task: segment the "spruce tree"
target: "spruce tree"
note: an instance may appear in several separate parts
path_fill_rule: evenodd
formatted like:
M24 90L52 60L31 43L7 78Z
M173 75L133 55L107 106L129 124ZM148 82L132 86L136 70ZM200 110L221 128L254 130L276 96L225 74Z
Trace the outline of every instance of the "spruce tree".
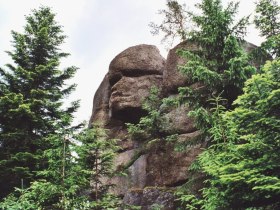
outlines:
M195 6L201 11L199 15L190 12L191 19L196 27L189 34L190 37L189 42L196 44L197 48L191 51L179 50L178 53L187 59L186 64L178 67L180 71L185 74L189 81L188 87L180 87L179 92L181 96L181 100L189 105L192 110L189 115L194 118L196 122L196 126L207 134L207 131L211 126L210 120L212 104L210 103L210 99L219 95L223 98L224 106L228 109L232 109L232 103L242 92L242 88L246 80L255 72L255 68L251 65L247 54L243 49L244 40L243 39L246 33L246 27L248 23L248 17L244 17L238 21L234 20L237 13L238 3L230 2L224 9L220 0L204 0Z
M77 146L77 153L79 157L78 160L77 165L80 169L84 181L80 187L86 189L90 191L91 203L91 209L116 209L119 204L119 201L116 197L109 193L109 189L113 187L108 181L115 175L116 171L114 168L114 159L116 155L116 151L120 149L115 139L108 139L108 136L106 134L106 130L97 125L93 125L91 129L86 129L79 133L78 138L77 138L82 144L81 146Z
M186 64L177 68L185 75L188 80L188 85L185 87L181 87L177 90L180 94L180 101L187 104L193 111L189 114L196 119L197 128L207 131L210 126L208 119L211 107L210 99L215 96L221 95L227 109L232 109L232 102L241 94L244 83L256 70L251 64L250 58L244 50L246 43L243 38L246 34L246 28L249 23L249 17L244 17L237 21L235 17L238 11L238 3L231 2L224 8L220 0L203 0L195 5L199 12L185 11L184 5L180 5L177 1L167 1L167 10L161 10L160 12L164 17L163 23L158 25L154 24L150 25L155 32L164 32L164 39L170 36L176 36L186 41L192 45L196 45L196 49L191 50L177 50L179 55L186 58Z
M204 173L208 175L207 184L203 191L203 209L244 209L248 208L263 209L279 209L280 205L280 178L279 174L280 168L279 160L280 120L280 88L279 77L280 65L279 58L271 62L267 62L263 69L263 73L257 74L247 81L244 90L244 94L239 97L235 102L237 107L232 111L225 112L219 108L215 110L215 122L210 131L213 137L213 145L200 155L199 160L201 166Z
M107 192L111 185L105 183L104 179L110 179L114 172L113 167L113 162L116 150L120 148L116 145L116 141L112 139L108 139L104 129L95 126L90 129L85 129L75 134L76 130L71 129L60 129L56 134L50 135L45 139L50 142L51 147L44 151L44 156L48 163L48 167L41 171L37 172L40 178L30 184L32 185L25 189L16 189L15 193L12 193L3 200L0 204L0 208L5 210L12 209L28 209L32 210L43 209L59 209L63 210L68 209L116 209L119 204L119 200L114 196Z
M26 24L22 33L12 31L13 43L13 50L8 52L14 64L7 64L5 69L0 69L0 174L1 198L13 190L14 187L25 188L29 183L35 179L36 170L37 171L47 167L47 163L42 157L43 151L52 146L44 139L51 134L55 134L58 127L68 126L71 122L73 118L73 114L78 107L78 101L73 102L69 108L62 109L63 100L67 96L75 89L75 85L66 85L65 83L68 79L72 78L77 69L73 66L61 70L60 65L61 59L67 57L69 54L62 52L60 48L66 37L63 33L62 27L55 20L55 16L49 7L41 7L37 10L33 10L31 15L26 16Z
M266 41L262 43L261 48L270 54L271 58L280 57L280 5L278 5L276 1L272 0L261 0L257 2L256 7L256 13L255 17L254 22L256 26L260 31L261 36L265 37Z
M279 43L280 27L279 6L275 1L269 0L261 0L256 3L255 25L266 39L260 46L265 52L270 54L272 61L268 61L261 70L259 74L255 75L247 81L244 89L244 93L234 102L237 106L233 111L221 113L219 118L224 119L213 127L211 132L215 137L215 145L200 156L200 161L204 171L210 176L209 182L210 186L204 190L206 203L205 206L214 205L215 207L232 208L279 209L280 205L279 200L280 196L279 157L279 141L280 137L279 98L279 72L280 68L279 57ZM222 126L227 132L226 138L222 141L221 136L216 134L221 132Z
M149 25L151 28L151 32L153 35L157 35L162 33L165 35L164 36L161 41L163 43L167 42L167 47L168 47L172 46L173 42L178 38L182 41L186 40L188 36L188 31L189 25L187 24L188 16L185 7L186 5L182 4L184 5L179 4L177 0L169 0L166 5L168 9L163 9L158 12L159 14L164 16L164 19L161 24L157 24L153 22L152 21Z
M262 50L270 54L272 61L268 61L263 67L258 74L246 81L243 94L234 102L235 109L231 111L224 108L220 103L221 98L217 98L212 109L211 127L208 131L212 138L212 145L203 152L199 157L198 162L202 170L207 176L206 185L202 192L202 199L198 199L193 195L186 195L181 198L187 207L202 209L279 209L280 205L279 200L280 196L279 157L280 122L279 73L280 67L277 41L279 36L279 7L275 1L260 0L257 3L256 11L257 15L255 20L256 26L260 29L261 34L267 38L261 45Z

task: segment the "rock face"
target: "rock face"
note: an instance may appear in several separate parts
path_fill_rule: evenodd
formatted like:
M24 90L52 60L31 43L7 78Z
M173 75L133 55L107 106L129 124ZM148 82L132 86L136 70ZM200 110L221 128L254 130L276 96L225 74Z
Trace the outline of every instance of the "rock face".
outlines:
M182 49L185 50L193 50L197 48L192 44L187 41L183 42L179 44L169 51L167 58L165 69L163 73L163 85L165 89L164 90L166 94L167 95L171 93L177 93L178 86L179 87L183 86L188 83L188 79L180 72L178 67L186 63L188 61L180 56L178 56L177 51Z
M109 121L109 100L111 93L111 88L109 82L108 76L106 75L96 92L93 101L93 106L91 120L90 118L90 123L98 123L107 124Z
M149 91L152 86L161 87L162 77L161 75L144 75L137 77L127 77L123 76L116 84L112 86L111 91L111 96L109 102L109 106L111 110L112 117L119 119L125 122L136 122L138 118L144 114L141 111L141 106L145 98L149 95ZM130 115L134 112L134 116Z
M116 176L106 181L116 185L112 192L124 198L124 203L131 205L137 205L142 207L142 209L154 209L157 205L161 209L171 210L176 209L175 205L173 192L176 187L181 185L189 179L188 168L192 162L201 151L201 145L197 145L183 152L175 151L174 145L162 140L153 141L149 142L149 147L143 150L143 143L131 140L127 133L125 123L134 123L139 121L140 117L145 115L145 112L141 109L143 101L149 94L151 87L156 86L163 90L165 97L172 97L176 96L176 91L178 87L188 83L186 78L177 71L177 64L182 65L185 61L176 54L176 50L181 48L190 49L194 47L185 42L170 51L168 55L167 61L160 55L159 51L155 46L147 45L138 45L127 49L122 52L113 59L109 67L109 71L101 84L94 97L92 115L90 120L90 124L100 122L109 132L109 137L119 139L121 151L117 156L115 160L115 164L116 170L123 167L127 167L128 176ZM173 108L164 116L167 121L167 124L165 132L169 134L179 134L179 140L183 142L191 140L195 138L199 138L200 134L194 126L192 121L187 116L188 108L183 106Z
M132 111L134 112L134 116L132 118L138 118L136 116L140 117L141 113L141 105L143 100L149 95L149 91L152 86L156 86L160 87L162 82L162 76L165 65L165 59L160 55L159 51L155 46L147 45L136 45L138 46L131 47L125 50L114 58L110 64L109 70L94 97L92 115L89 123L98 122L107 125L112 125L112 121L120 120L126 123L126 119L118 119L124 117ZM131 121L131 118L127 119Z
M165 59L160 55L159 51L155 46L147 45L140 45L132 47L125 50L115 57L110 64L108 76L111 88L111 94L109 101L110 112L113 118L126 122L136 122L143 114L141 108L143 100L149 95L149 91L152 86L160 87L162 82L162 75L165 64ZM134 113L132 117L131 113Z
M171 210L175 209L176 205L174 201L175 199L174 193L173 193L172 189L147 187L148 188L137 190L133 189L126 193L125 197L124 198L124 203L129 204L127 205L141 206L141 210L151 210L156 209L167 210Z

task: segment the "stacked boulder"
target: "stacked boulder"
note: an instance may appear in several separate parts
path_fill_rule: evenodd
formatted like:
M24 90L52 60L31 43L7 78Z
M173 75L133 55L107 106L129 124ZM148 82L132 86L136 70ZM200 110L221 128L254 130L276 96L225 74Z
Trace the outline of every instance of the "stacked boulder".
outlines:
M118 139L121 148L115 160L115 166L116 170L126 168L128 176L116 176L106 181L116 185L112 192L122 197L125 204L140 206L144 209L151 209L156 205L161 206L161 209L171 210L176 209L175 205L173 192L175 188L188 181L189 177L188 168L201 151L202 145L195 145L181 152L175 151L172 145L160 141L157 146L153 146L149 149L143 150L142 142L132 140L128 134L127 130L126 123L137 123L141 117L146 114L142 107L143 102L149 95L151 87L155 86L162 90L165 97L176 97L178 87L187 85L187 79L177 69L177 65L183 65L186 61L175 53L177 49L191 49L195 47L184 41L170 51L166 60L161 56L159 51L155 46L149 45L139 45L128 48L115 57L110 64L109 70L94 97L93 104L93 109L90 124L94 123L98 123L108 130L110 138ZM179 141L189 141L200 136L200 132L196 130L192 121L187 116L188 108L182 105L178 107L173 107L165 116L169 124L166 127L166 133L171 134L178 134Z

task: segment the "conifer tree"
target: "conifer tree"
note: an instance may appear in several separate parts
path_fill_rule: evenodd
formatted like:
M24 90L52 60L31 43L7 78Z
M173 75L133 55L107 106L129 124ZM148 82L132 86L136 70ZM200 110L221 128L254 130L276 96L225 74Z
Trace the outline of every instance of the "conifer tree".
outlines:
M265 37L266 41L262 43L261 48L271 55L272 58L279 57L280 57L280 5L278 5L276 1L272 0L262 0L257 2L256 7L256 13L255 17L254 22L256 26L260 31L261 36Z
M203 0L195 5L199 12L185 11L184 6L175 1L167 1L167 10L162 10L161 13L164 17L163 23L158 25L154 24L149 25L157 32L160 31L164 33L164 38L171 36L177 36L197 47L191 51L183 50L178 50L179 55L186 58L186 64L178 67L181 72L186 75L188 82L187 87L180 87L179 90L181 102L186 103L193 111L189 114L196 119L197 128L207 131L210 125L208 117L211 106L209 99L222 93L223 101L227 109L231 109L233 101L241 94L244 83L256 70L251 64L249 56L242 48L246 44L243 39L246 34L246 27L249 22L249 17L244 17L237 21L235 17L237 13L238 3L230 2L224 9L220 0ZM187 24L192 27L191 29Z
M82 145L77 147L78 160L78 164L81 169L83 173L84 185L84 189L88 189L91 193L92 203L91 207L96 210L101 209L115 209L119 204L117 198L109 193L109 188L115 187L108 183L108 181L114 175L115 171L113 166L116 153L119 148L115 139L108 139L108 137L105 130L101 128L97 125L93 125L92 129L86 129L79 133L78 138Z
M232 102L241 94L244 83L254 72L255 68L250 65L248 56L242 48L243 38L246 32L246 26L248 23L248 17L244 17L236 23L235 18L239 4L231 2L224 9L220 0L204 0L195 6L201 11L200 15L190 13L193 22L196 28L190 32L190 37L189 41L197 44L197 49L192 51L179 50L180 55L187 58L187 63L179 68L187 77L190 85L178 89L181 95L181 100L185 101L193 111L189 114L196 119L196 126L206 132L210 126L208 117L212 106L209 100L213 97L220 95L224 100L225 106L228 110L232 108Z
M262 43L261 48L271 55L272 61L267 62L258 74L246 81L243 94L233 103L237 107L231 111L225 111L225 107L221 106L220 99L216 100L215 106L212 110L213 113L211 122L212 126L209 130L212 140L212 145L203 152L199 157L198 161L202 170L207 176L206 185L202 192L202 199L198 199L193 195L188 195L182 196L182 199L189 208L198 209L279 209L280 205L279 200L280 196L279 157L280 121L279 78L279 73L280 67L278 51L280 46L276 44L279 34L278 26L279 20L279 7L275 1L260 0L257 3L256 11L257 15L255 21L257 27L261 30L261 34L266 36L267 40Z
M23 189L17 188L15 192L6 197L0 204L0 208L5 210L12 209L28 209L32 210L43 209L59 209L63 210L68 209L116 209L119 204L116 197L108 193L110 185L104 183L104 179L109 179L113 173L113 161L117 148L115 140L107 139L105 131L97 126L92 127L94 128L81 130L78 134L74 134L72 128L66 129L61 129L55 134L50 135L45 139L50 142L51 147L45 150L43 154L48 163L48 167L41 171L36 172L40 178L31 183L30 187Z
M244 209L248 208L265 209L279 209L280 205L280 178L279 174L280 168L279 160L280 120L280 94L279 77L280 65L279 58L271 62L267 62L263 69L263 73L257 74L247 81L244 90L244 94L239 97L235 102L237 107L232 111L225 112L219 108L215 110L215 123L210 131L213 137L213 145L200 155L199 160L201 166L204 173L208 174L207 184L203 191L204 199L203 209Z
M73 118L73 114L78 107L78 101L73 102L69 108L62 109L63 99L67 96L75 89L75 85L66 86L65 82L72 77L78 68L72 66L61 70L60 65L61 59L67 57L69 54L62 52L60 48L66 37L63 33L62 27L55 20L55 14L47 7L41 7L37 10L33 10L31 15L26 16L26 24L22 33L12 31L13 42L13 50L8 52L9 55L13 61L13 64L7 64L5 69L0 69L0 172L1 198L13 190L14 187L23 188L28 186L30 182L34 180L37 171L47 167L47 163L42 158L43 151L47 149L51 146L44 138L51 134L55 134L58 127L63 127L69 125Z
M173 46L172 45L174 41L174 40L178 38L182 41L186 40L188 36L188 31L189 25L187 24L188 16L185 7L186 5L182 4L184 5L179 4L177 0L168 0L166 5L168 9L165 9L159 10L159 14L164 16L164 19L161 24L157 24L153 22L152 21L149 25L151 28L151 32L153 35L157 35L162 33L165 35L164 36L161 41L163 43L167 42L167 47Z
M217 144L221 141L220 135L216 136L216 145L201 155L200 161L204 171L211 177L209 181L211 184L209 188L205 190L206 203L218 206L241 208L278 209L280 206L279 200L280 196L279 157L279 141L280 137L279 98L279 72L280 68L279 57L279 43L280 27L279 6L275 1L267 0L259 0L256 5L256 14L255 21L256 27L260 29L261 34L267 38L261 45L261 48L271 55L272 61L266 63L259 74L255 75L247 81L244 90L244 94L239 97L234 103L238 106L231 112L227 112L220 114L223 119L224 128L229 131L224 145ZM220 128L222 123L218 123L212 133L220 133Z

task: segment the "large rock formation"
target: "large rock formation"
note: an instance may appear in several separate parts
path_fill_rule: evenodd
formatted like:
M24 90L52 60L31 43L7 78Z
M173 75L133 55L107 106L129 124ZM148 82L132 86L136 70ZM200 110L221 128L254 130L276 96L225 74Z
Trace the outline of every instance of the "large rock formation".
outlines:
M127 167L128 176L118 176L106 181L116 185L112 192L124 198L124 203L142 206L142 209L151 209L153 205L157 205L162 206L162 209L175 209L173 190L188 180L189 175L187 169L195 158L201 151L201 145L197 145L183 152L174 151L174 145L160 140L160 142L150 142L148 147L144 149L143 143L130 140L125 123L134 123L139 121L140 117L146 115L142 108L142 103L148 95L152 86L156 86L164 90L165 97L172 97L176 96L176 89L180 86L186 84L187 80L177 70L177 65L186 62L175 53L178 48L190 49L194 47L185 42L179 45L170 51L167 58L167 62L160 54L159 50L155 46L147 45L139 45L126 49L114 58L110 64L108 72L96 93L94 98L92 116L89 123L101 123L105 128L109 130L109 137L119 139L121 150L117 156L115 163L116 170ZM187 117L188 107L181 106L172 108L165 116L169 124L166 127L166 133L171 134L179 134L180 141L187 141L199 137L200 133L195 128L192 121Z

